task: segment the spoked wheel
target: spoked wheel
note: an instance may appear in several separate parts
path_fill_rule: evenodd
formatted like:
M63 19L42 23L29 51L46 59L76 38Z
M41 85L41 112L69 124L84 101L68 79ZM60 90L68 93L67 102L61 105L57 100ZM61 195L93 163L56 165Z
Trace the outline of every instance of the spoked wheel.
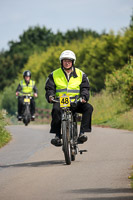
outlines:
M25 125L26 127L30 121L31 115L30 114L29 107L27 106L24 112L23 117L23 122Z
M65 158L66 164L69 165L71 164L71 151L70 138L70 134L69 136L70 132L70 128L69 125L67 121L62 121L62 134L63 146L63 150Z

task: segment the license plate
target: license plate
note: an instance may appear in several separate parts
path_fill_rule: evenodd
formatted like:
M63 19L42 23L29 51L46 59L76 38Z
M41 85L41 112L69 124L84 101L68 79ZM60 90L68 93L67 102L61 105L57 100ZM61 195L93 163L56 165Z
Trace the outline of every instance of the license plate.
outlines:
M25 102L30 103L30 99L29 98L25 98L24 101Z
M70 98L68 94L63 94L65 95L60 96L60 107L70 107Z

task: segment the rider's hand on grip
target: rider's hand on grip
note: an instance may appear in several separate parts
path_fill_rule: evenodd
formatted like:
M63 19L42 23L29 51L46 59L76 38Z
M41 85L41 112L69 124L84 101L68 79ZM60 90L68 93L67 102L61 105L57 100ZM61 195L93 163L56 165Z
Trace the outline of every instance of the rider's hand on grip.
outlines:
M82 97L80 97L80 102L82 103L86 103L86 100Z
M20 95L19 94L19 92L16 92L16 96Z
M54 97L53 96L49 96L49 101L51 104L54 99Z
M36 93L34 93L34 97L38 97L38 94Z
M86 103L86 100L84 99L82 99L82 103Z

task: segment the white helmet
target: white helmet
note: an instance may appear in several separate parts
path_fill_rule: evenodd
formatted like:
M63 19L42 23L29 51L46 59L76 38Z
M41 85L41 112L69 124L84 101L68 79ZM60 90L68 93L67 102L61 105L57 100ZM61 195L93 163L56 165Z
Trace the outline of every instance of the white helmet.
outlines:
M74 61L74 65L76 61L76 57L74 52L70 50L66 50L62 52L59 58L60 62L64 59L69 59L73 61Z

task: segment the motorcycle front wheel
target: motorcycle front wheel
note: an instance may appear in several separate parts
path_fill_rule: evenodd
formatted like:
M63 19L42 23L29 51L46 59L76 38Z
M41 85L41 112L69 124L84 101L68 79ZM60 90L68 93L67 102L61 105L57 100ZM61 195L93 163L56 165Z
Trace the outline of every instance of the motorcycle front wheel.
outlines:
M68 121L62 121L62 134L63 146L63 150L65 158L66 164L69 165L71 164L71 152L70 137L70 129Z
M30 111L29 105L26 105L25 110L23 116L23 122L25 125L26 126L29 124L31 116Z

